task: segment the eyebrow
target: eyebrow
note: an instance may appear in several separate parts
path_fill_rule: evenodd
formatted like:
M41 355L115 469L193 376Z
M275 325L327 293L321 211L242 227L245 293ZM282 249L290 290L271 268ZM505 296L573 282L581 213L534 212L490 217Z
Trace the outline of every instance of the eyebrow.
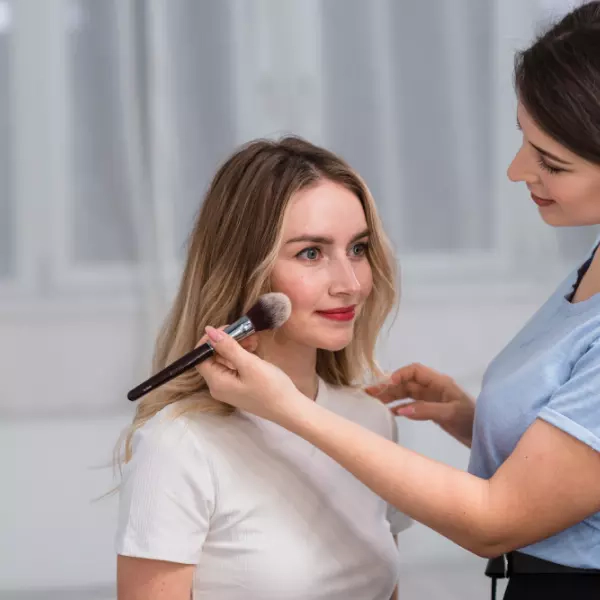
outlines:
M332 238L323 236L317 236L305 234L290 239L286 241L286 244L302 242L307 242L320 244L325 245L333 245L334 241ZM367 229L355 235L351 240L350 243L354 242L369 235L369 230Z
M532 141L527 142L534 148L542 155L564 165L570 165L573 163L564 160L531 142ZM517 116L517 128L522 132L522 127Z

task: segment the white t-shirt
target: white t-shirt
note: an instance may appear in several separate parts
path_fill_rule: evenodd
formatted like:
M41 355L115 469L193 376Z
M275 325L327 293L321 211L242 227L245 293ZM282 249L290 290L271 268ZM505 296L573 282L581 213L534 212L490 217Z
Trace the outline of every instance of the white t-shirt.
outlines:
M409 526L410 519L389 506L342 467L305 440L268 421L241 411L227 417L207 414L188 414L173 418L171 405L161 411L133 435L133 458L124 466L116 549L122 555L197 565L193 586L194 600L389 600L398 578L398 558L394 535ZM316 402L390 439L395 439L395 422L384 405L360 391L333 387L320 380Z

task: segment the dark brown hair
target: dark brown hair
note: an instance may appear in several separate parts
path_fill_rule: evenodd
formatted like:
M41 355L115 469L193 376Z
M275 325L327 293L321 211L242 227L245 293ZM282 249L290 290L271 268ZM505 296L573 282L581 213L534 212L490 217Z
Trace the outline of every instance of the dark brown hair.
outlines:
M539 127L559 143L581 157L600 165L600 1L593 1L582 5L572 11L539 37L532 46L516 55L515 64L515 86L519 99Z

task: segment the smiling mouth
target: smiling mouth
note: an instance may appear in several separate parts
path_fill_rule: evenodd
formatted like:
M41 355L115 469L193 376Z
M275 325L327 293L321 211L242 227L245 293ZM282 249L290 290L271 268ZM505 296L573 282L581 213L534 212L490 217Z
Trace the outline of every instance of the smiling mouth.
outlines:
M351 306L338 309L334 309L327 311L316 311L318 315L331 320L340 321L350 321L354 319L356 312L356 306Z
M550 205L555 203L555 201L548 199L542 198L532 193L531 192L531 197L534 202L539 206L543 207L546 206L550 206Z

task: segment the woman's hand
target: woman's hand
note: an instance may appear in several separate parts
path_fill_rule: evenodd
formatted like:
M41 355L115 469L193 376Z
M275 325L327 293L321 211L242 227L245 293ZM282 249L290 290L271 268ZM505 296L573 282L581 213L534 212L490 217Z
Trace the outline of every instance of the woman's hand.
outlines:
M218 356L207 360L196 367L207 383L212 397L228 404L281 424L293 411L295 406L303 401L310 402L296 387L290 378L279 368L247 351L234 339L220 330L208 326L205 331Z
M258 348L258 334L253 334L244 338L238 342L241 347L251 353L255 353ZM232 363L221 356L221 355L217 353L213 356L215 361L227 367L231 370L235 371L235 367ZM197 347L208 341L208 335L204 335L198 343ZM218 328L219 332L225 330L228 325L225 325Z
M369 387L365 391L383 402L388 403L409 397L415 401L410 404L396 407L391 409L395 414L419 421L430 420L438 424L442 429L467 446L471 446L475 404L474 399L458 386L452 378L420 364L411 364L395 371L387 382Z

